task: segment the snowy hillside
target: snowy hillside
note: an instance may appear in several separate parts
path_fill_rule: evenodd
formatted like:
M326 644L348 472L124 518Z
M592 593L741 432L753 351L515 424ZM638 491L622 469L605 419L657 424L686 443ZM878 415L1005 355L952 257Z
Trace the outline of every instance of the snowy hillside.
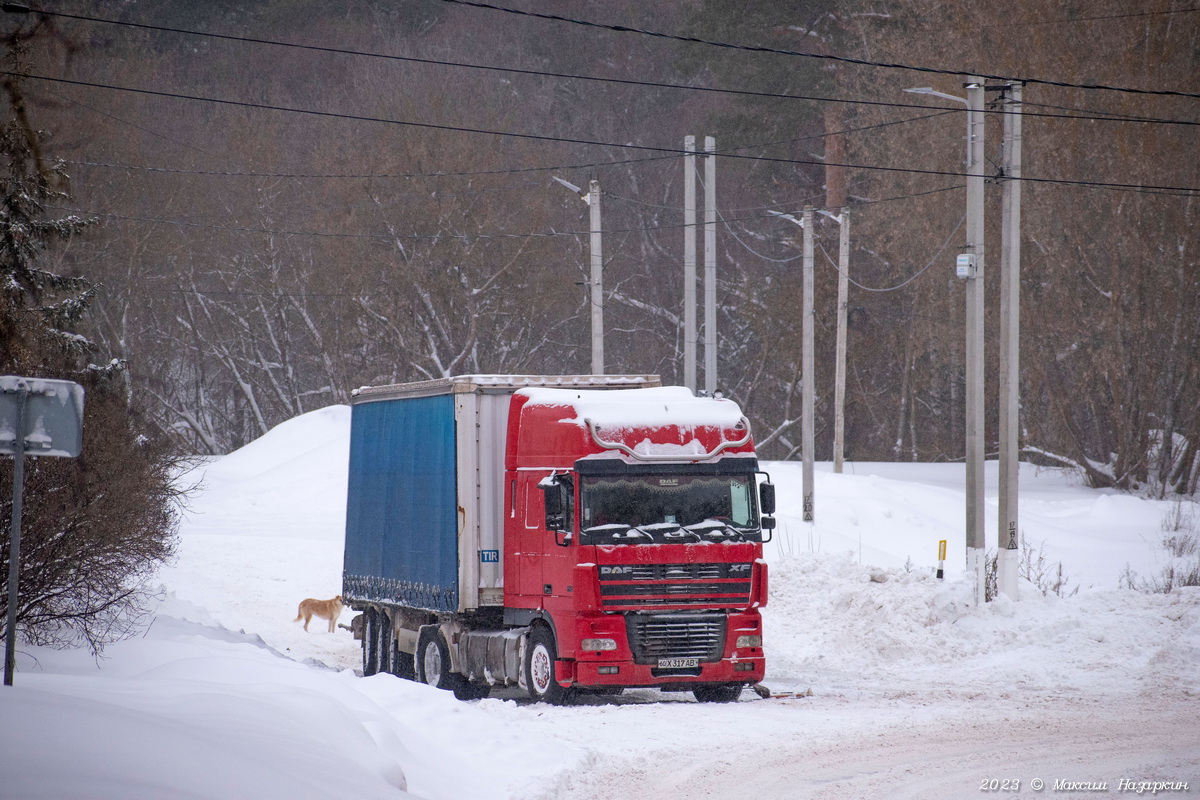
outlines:
M976 610L960 571L964 556L962 465L850 464L841 476L818 464L815 525L800 522L799 464L767 464L780 493L780 526L769 546L771 598L766 614L767 687L812 695L765 701L748 690L736 705L698 704L688 695L639 690L566 708L529 704L510 692L472 703L390 676L356 677L361 653L348 632L293 622L299 600L339 592L349 410L339 405L293 419L250 445L181 479L198 485L184 524L177 562L162 572L165 599L145 636L109 647L98 664L84 653L22 648L15 686L0 693L0 798L428 798L432 800L697 797L813 798L978 796L989 779L1020 781L1012 796L1040 796L1035 779L1054 797L1095 796L1062 788L1072 782L1133 780L1184 781L1200 792L1200 588L1152 596L1117 588L1123 568L1150 575L1161 566L1154 548L1173 503L1088 490L1064 473L1021 466L1021 529L1050 565L1061 561L1075 596L1047 596L1025 583L1019 603L1003 600ZM946 581L932 577L939 538L949 540Z

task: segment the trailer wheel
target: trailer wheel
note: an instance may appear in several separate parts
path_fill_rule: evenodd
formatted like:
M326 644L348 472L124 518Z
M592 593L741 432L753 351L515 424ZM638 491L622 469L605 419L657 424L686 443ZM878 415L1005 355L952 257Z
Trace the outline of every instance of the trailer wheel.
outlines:
M555 678L555 665L557 658L554 636L547 628L538 626L531 632L525 658L525 668L526 682L529 695L535 702L544 702L559 705L569 702L571 691L561 686Z
M376 623L375 627L377 660L377 673L392 673L394 666L394 660L393 656L395 647L391 621L386 612L381 610L376 612Z
M725 703L737 701L743 688L743 684L718 684L697 687L693 691L695 698L701 702L710 702Z
M363 653L363 666L362 673L365 678L377 674L379 662L378 641L377 629L379 612L374 608L369 606L364 613L362 645Z

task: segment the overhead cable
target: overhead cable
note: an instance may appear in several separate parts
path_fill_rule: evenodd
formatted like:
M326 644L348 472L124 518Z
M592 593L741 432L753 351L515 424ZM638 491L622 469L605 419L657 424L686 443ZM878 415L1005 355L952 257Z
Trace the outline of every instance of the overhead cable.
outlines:
M895 69L924 73L956 76L971 75L986 79L1069 88L1200 99L1200 93L1185 92L1172 90L1155 90L1090 83L1080 83L1025 77L997 75L974 69L952 69L925 67L899 63L873 61L843 56L805 52L762 46L744 45L666 33L627 26L599 23L557 15L510 8L472 0L441 0L447 3L572 24L592 28L624 33L633 33L658 38L740 51L764 53L822 60L880 68Z
M634 86L753 97L761 99L778 99L929 110L936 109L958 112L962 110L952 106L930 106L922 104L829 97L714 87L621 78L616 78L477 64L288 42L257 37L250 37L139 23L37 9L36 13L48 16L161 32L203 37L220 40L274 46L332 54L346 55L403 62L533 76L606 83ZM1135 120L1123 120L1119 117L1097 115L1096 120L1113 121L1135 121L1149 124L1200 125L1200 122L1146 117ZM478 3L464 3L498 10L587 24L592 24L553 15L534 14ZM1027 116L1054 118L1082 118L1078 115L1025 112ZM688 41L703 41L671 36L612 25L613 30L626 30ZM914 70L941 74L947 71L899 65L892 65ZM1004 109L985 109L984 113L1005 115L1014 112ZM1050 83L1061 86L1071 86L1067 84L1029 79L1027 83ZM802 57L813 54L768 50ZM978 72L951 72L959 76L965 74L980 75Z
M686 152L680 148L606 142L594 140L495 130L384 118L190 95L5 71L0 71L2 75L167 98L211 103L219 105L294 113L323 117L459 133L469 133L537 141L551 141L561 143L682 155ZM715 154L721 158L793 165L832 166L875 171L958 177L969 177L963 172L831 162L820 159L793 159L739 154L726 151ZM1196 187L1121 183L1023 176L1009 179L1029 183L1118 189L1168 195L1191 195L1200 189Z

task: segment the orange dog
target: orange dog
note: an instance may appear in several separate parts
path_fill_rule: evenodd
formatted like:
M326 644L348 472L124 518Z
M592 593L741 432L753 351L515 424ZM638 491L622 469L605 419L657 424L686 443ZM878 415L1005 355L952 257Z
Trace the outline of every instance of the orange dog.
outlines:
M304 630L308 631L309 622L313 616L329 620L328 631L332 633L335 629L336 622L343 609L342 595L339 595L329 600L320 600L309 598L302 601L298 608L298 615L294 621L304 620Z

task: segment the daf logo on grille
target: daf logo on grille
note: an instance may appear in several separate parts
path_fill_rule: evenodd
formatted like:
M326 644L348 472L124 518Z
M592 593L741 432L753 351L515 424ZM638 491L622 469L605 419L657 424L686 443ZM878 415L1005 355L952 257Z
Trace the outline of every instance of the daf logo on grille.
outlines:
M633 572L634 568L631 566L608 566L600 568L601 574L605 575L628 574Z

